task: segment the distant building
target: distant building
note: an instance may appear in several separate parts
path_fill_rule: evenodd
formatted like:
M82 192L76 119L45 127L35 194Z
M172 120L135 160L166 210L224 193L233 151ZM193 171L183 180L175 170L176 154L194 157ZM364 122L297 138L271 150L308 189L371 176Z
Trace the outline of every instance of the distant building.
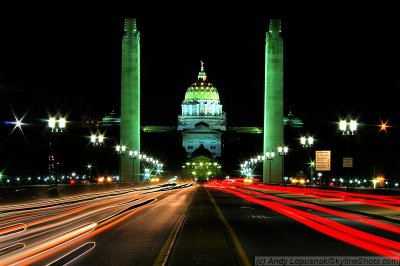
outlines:
M191 157L194 150L198 149L201 145L208 149L213 157L221 157L221 136L223 131L226 131L226 115L223 111L220 103L218 91L211 83L207 81L207 77L204 68L203 62L201 62L201 69L198 75L197 81L187 88L184 99L181 106L182 108L182 113L178 117L178 131L182 131L182 144L186 151L188 157Z
M293 128L302 128L303 126L303 122L297 117L293 115L291 111L290 111L287 117L284 117L284 126L287 126Z
M106 116L102 118L101 122L102 126L106 127L119 126L120 126L121 118L117 116L117 115L114 110L111 113Z
M222 109L222 105L220 103L219 95L217 90L211 83L207 81L207 77L204 68L203 62L201 62L201 69L198 75L198 80L188 87L188 88L181 106L183 112L178 117L178 131L195 128L193 127L200 122L206 122L210 128L213 129L225 131L226 129L226 116Z
M221 170L221 166L219 162L212 155L208 149L207 149L201 144L192 154L192 158L186 161L186 162L182 167L183 172L186 179L190 179L195 180L200 182L204 182L208 180L213 177L220 176Z
M182 144L186 151L188 157L192 157L192 153L201 146L208 150L212 157L221 157L221 137L222 133L219 131L210 128L206 123L201 122L194 127L194 128L186 130L187 131L182 132Z
M224 135L228 133L239 136L248 135L259 135L263 133L263 127L227 127L226 113L223 111L219 96L217 89L208 81L203 62L201 62L201 68L196 81L187 88L184 99L181 106L181 113L178 117L178 123L177 127L171 126L141 126L141 130L145 133L163 133L180 132L182 139L181 143L186 152L186 156L190 158L193 152L201 146L210 151L210 156L220 158L222 155L222 150ZM101 127L110 127L119 126L121 120L113 110L111 113L101 119ZM303 122L291 112L283 120L284 127L299 128L303 128ZM99 124L96 120L87 124Z

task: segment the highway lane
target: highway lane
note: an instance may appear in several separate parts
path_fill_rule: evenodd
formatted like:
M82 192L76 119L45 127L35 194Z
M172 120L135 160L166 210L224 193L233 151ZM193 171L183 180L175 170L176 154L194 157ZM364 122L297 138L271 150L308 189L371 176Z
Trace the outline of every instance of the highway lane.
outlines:
M118 232L124 221L132 218L139 210L149 206L157 206L170 196L188 187L184 186L170 186L158 187L150 187L152 188L131 189L95 194L91 194L54 200L0 207L0 265L42 265L57 261L65 255L70 253L77 249L74 254L68 256L67 260L70 260L84 251L96 250L96 241L92 239L99 234L113 230ZM118 237L114 238L117 243L122 243ZM168 206L175 206L169 202ZM107 244L113 242L108 239Z
M347 209L356 203L366 208L383 209L397 212L399 198L395 196L358 195L333 193L329 191L311 190L304 194L304 190L288 189L263 185L246 185L219 183L211 183L203 186L185 186L157 187L116 191L106 193L90 194L62 199L0 207L0 265L66 265L143 265L253 265L257 256L353 256L363 256L398 257L400 253L400 223L365 215ZM328 202L342 202L344 206L322 204Z
M186 189L178 191L171 191L164 194L151 204L138 211L128 219L125 220L112 230L108 230L89 239L86 241L92 241L96 243L96 248L91 252L84 255L76 261L76 265L152 265L157 259L162 263L164 257L168 251L168 243L170 243L178 226L185 216L191 200L194 186Z
M400 229L398 223L392 223L387 221L360 215L344 211L339 211L335 208L323 207L317 204L306 203L301 200L295 200L294 194L286 193L286 197L282 198L282 192L273 187L230 185L226 184L213 184L208 187L210 194L215 200L222 213L233 229L251 262L257 256L379 256L398 257L400 253L400 239L399 235ZM378 202L388 208L397 208L399 197L390 197L385 200L380 196ZM360 202L375 204L371 199L374 195L357 195ZM317 190L316 194L323 193Z

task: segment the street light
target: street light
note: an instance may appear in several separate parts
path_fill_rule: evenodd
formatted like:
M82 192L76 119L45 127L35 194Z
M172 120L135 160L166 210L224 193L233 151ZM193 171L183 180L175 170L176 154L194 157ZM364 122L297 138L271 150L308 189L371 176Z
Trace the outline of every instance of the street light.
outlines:
M87 167L88 171L88 176L90 180L91 174L91 168L93 167L92 164L88 163L86 167Z
M322 186L322 173L320 172L316 175L318 175L318 180L320 181L318 181Z
M301 136L300 141L301 145L305 148L311 148L314 143L314 138L311 136ZM310 181L311 185L312 185L314 170L313 166L313 162L311 159L310 170ZM310 158L310 156L308 151L307 149L307 154L309 160ZM308 185L307 179L306 181L306 185Z
M126 150L126 146L124 145L120 146L122 145L117 145L116 148L117 153L119 157L119 175L117 180L117 184L121 178L121 156L124 156L124 154Z
M358 125L356 120L352 119L350 121L342 119L342 120L339 121L339 129L341 130L343 135L354 135L354 133L357 129L357 125Z
M339 128L342 132L342 135L348 135L346 136L354 135L358 125L357 121L353 119L349 120L347 120L343 119L339 121ZM350 168L352 167L353 159L351 156L350 158L348 158L351 163L348 165L350 166L346 165L343 164L343 167ZM349 177L347 173L346 175L346 190L350 189L349 188ZM349 139L347 139L347 153L349 156Z
M313 145L314 141L313 137L312 136L308 136L308 137L303 136L300 138L300 142L303 146L304 147L311 147Z
M252 174L258 163L263 161L265 160L265 156L263 155L257 155L257 156L248 160L241 164L241 176L243 176L246 178L252 179L253 178Z
M284 185L284 156L286 156L288 152L288 147L286 146L279 146L278 149L278 153L279 155L282 159L282 185Z
M97 133L96 134L92 134L90 138L90 142L94 145L96 146L101 145L104 141L104 135Z
M134 184L135 176L135 161L138 155L138 151L135 150L135 151L130 150L129 153L130 158L133 159L133 170L132 181L132 185Z
M48 126L52 129L51 132L62 132L63 128L67 127L66 126L66 119L62 117L59 117L57 120L57 117L50 117L48 121Z
M92 133L90 137L90 143L95 147L100 147L103 145L104 141L104 135L98 132L94 134ZM93 155L94 159L95 160L97 165L102 165L98 163L99 161L99 151L97 150L95 151L93 151ZM97 169L96 173L99 173L99 170L101 169Z
M271 185L272 168L271 170L272 166L272 162L274 158L275 154L273 151L269 152L271 151L267 151L266 154L267 161L268 159L270 163L270 169L269 182Z
M53 133L61 133L66 126L66 120L65 118L60 116L61 117L50 117L48 121L48 125L51 129L52 134ZM59 153L58 149L59 141L59 134L57 134L56 147L56 156L50 156L50 160L54 161L54 164L53 164L49 167L51 171L54 171L55 177L55 187L57 187L58 180L57 171L58 173L59 158L58 153ZM51 146L51 141L50 144Z

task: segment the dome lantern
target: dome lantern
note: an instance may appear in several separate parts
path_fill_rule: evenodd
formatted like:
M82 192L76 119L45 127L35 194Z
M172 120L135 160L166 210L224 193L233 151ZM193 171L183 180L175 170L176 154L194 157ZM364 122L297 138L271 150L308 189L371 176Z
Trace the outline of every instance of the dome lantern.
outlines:
M201 69L198 75L198 80L195 82L190 86L188 88L185 95L185 101L189 102L194 101L203 100L207 101L207 100L220 102L219 101L219 95L217 90L211 83L207 81L207 76L204 70L204 65L203 61L199 61L201 62Z

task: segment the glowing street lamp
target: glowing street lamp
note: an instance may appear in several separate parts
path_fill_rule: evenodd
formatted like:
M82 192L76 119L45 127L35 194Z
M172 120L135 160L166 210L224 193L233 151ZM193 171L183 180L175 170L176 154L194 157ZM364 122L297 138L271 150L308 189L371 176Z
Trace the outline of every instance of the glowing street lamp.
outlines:
M62 132L62 131L66 126L66 119L63 117L58 117L60 118L54 117L50 117L48 121L48 125L51 129L51 132Z
M356 120L352 119L350 121L348 120L343 119L339 121L339 128L342 132L342 135L354 135L354 134L357 129L357 125L358 125ZM346 188L348 191L349 187L349 177L347 173L346 182ZM347 139L347 152L349 155L349 139Z
M91 176L91 168L93 167L92 164L88 163L86 167L87 167L88 171L89 179ZM74 177L74 172L73 175Z
M133 170L132 181L132 185L134 184L135 176L135 161L138 156L138 151L134 150L136 151L130 150L129 152L129 156L132 160L133 158Z
M303 146L304 147L309 147L313 145L314 141L313 137L312 136L308 136L308 137L303 136L300 138L300 142Z
M122 145L117 145L116 148L117 153L120 155L124 155L124 153L126 150L126 146L124 145L120 146Z
M104 141L104 135L100 134L92 134L90 138L90 142L94 145L96 146L101 145Z
M48 121L48 127L51 128L51 132L54 133L62 133L64 128L66 127L66 120L64 117L60 116L58 117L50 117ZM56 146L56 150L57 156L53 155L52 160L54 161L53 168L53 169L55 173L55 187L57 187L58 180L58 176L57 176L59 161L58 154L59 134L55 134L57 135Z
M354 133L357 129L357 127L358 125L356 120L352 119L350 121L342 119L342 120L339 121L339 128L342 132L343 135L354 135Z
M269 182L271 185L272 169L272 162L274 158L275 154L273 151L269 152L271 151L267 151L266 153L266 157L268 161L269 159L270 165L269 169L270 168Z
M288 151L288 147L286 146L280 146L276 149L278 149L278 153L279 155L282 159L282 185L284 185L284 157L287 155Z
M301 136L300 140L300 144L305 148L311 148L313 146L314 142L314 138L311 136ZM314 169L312 165L310 167L310 182L312 185L314 171L313 171ZM310 159L310 157L307 149L307 155ZM306 182L306 185L308 185L308 182Z
M126 150L126 146L124 145L117 145L116 148L117 153L119 157L119 175L118 182L121 178L121 166L122 160L121 162L121 157L122 155L123 157Z

